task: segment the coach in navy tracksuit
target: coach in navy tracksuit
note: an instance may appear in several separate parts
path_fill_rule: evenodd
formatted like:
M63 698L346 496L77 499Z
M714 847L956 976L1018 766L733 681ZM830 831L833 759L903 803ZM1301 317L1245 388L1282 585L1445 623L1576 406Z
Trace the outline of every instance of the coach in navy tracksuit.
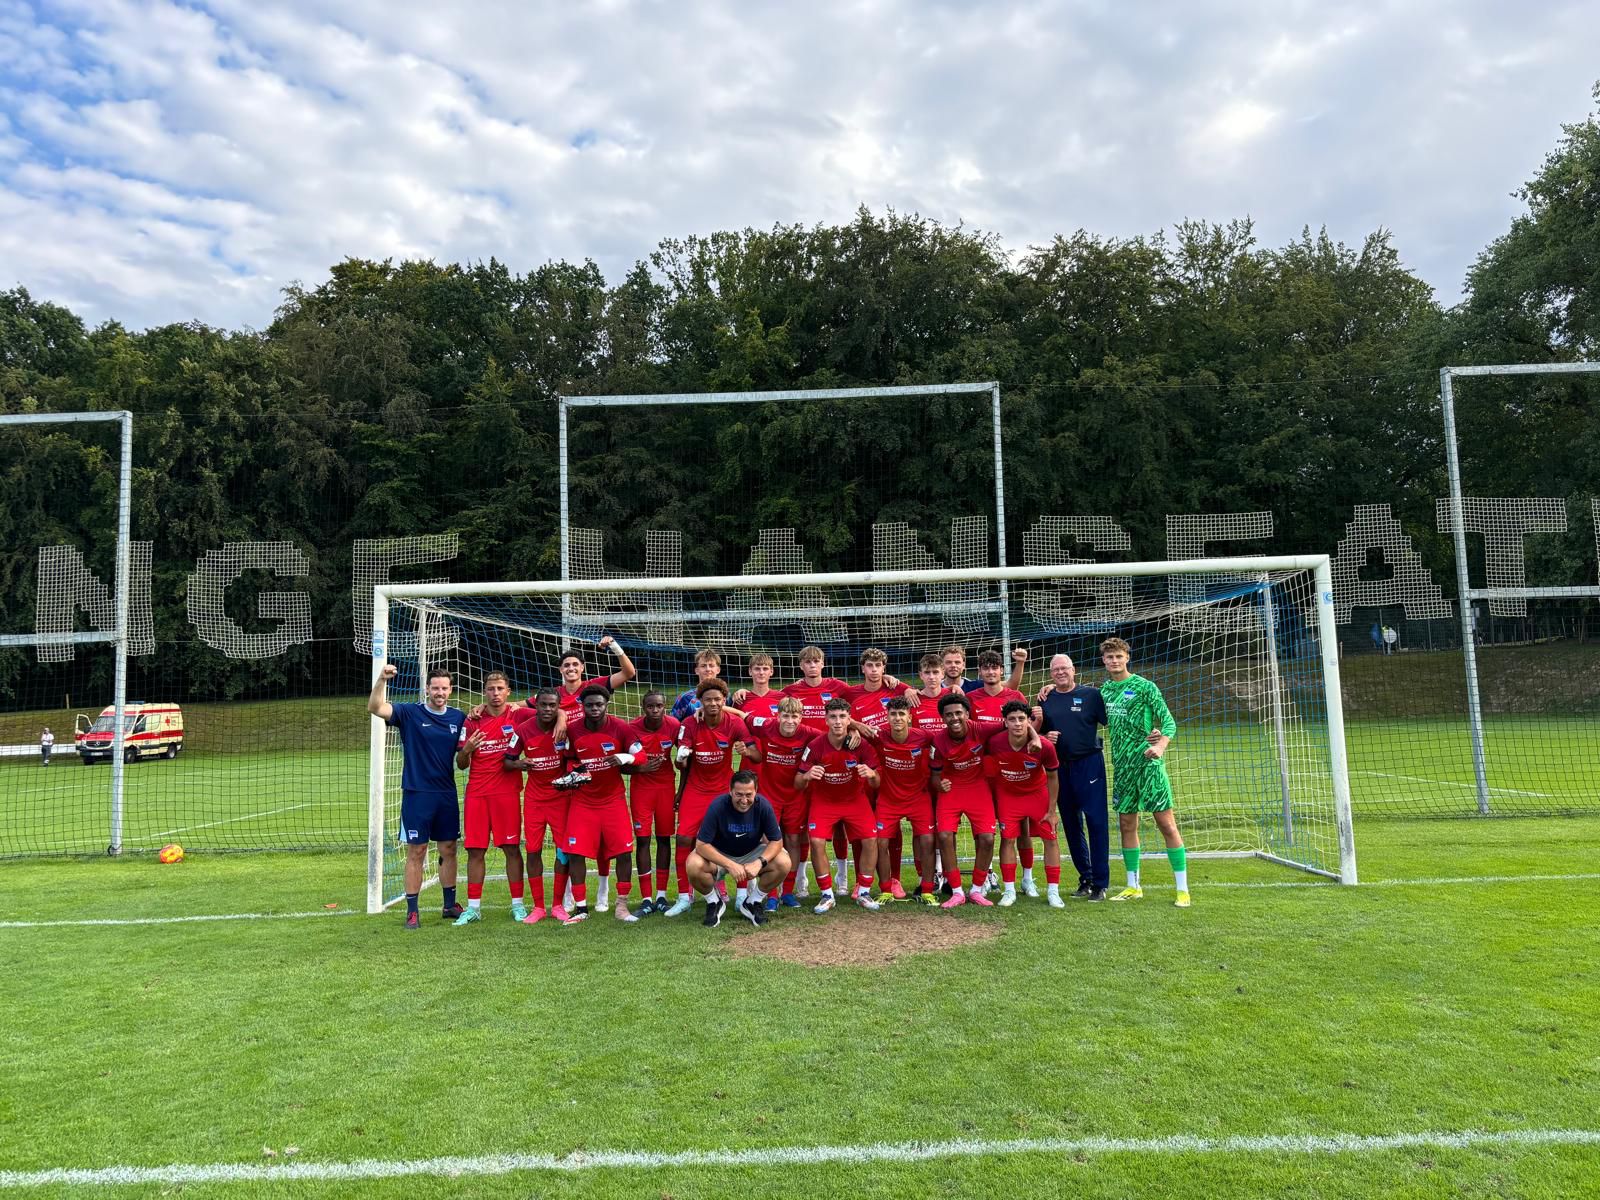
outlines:
M1068 655L1057 654L1048 664L1052 684L1041 692L1036 710L1041 734L1055 743L1059 761L1059 810L1063 834L1080 881L1074 896L1094 901L1104 900L1109 882L1108 853L1107 773L1098 730L1108 722L1105 704L1098 689L1077 685L1074 664Z

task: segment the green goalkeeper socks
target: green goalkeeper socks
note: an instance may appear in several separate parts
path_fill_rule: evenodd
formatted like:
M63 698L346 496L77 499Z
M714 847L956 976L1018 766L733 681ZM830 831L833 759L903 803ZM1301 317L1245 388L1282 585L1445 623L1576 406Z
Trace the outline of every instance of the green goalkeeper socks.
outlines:
M1180 892L1187 892L1186 848L1180 846L1175 848L1168 848L1166 853L1174 873L1176 890Z
M1139 887L1140 848L1136 846L1131 848L1123 847L1122 854L1127 874L1127 886L1134 888Z

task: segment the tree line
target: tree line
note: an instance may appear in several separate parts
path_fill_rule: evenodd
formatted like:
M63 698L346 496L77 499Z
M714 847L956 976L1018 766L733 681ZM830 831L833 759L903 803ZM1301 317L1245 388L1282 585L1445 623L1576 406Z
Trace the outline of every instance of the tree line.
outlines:
M310 557L313 621L318 632L349 628L349 549L353 539L456 530L462 542L452 579L551 578L557 571L556 397L561 394L688 392L997 380L1003 389L1010 560L1020 562L1020 528L1039 513L1114 514L1143 558L1160 553L1166 513L1272 510L1278 549L1332 549L1355 503L1390 502L1449 591L1449 544L1434 531L1433 500L1445 491L1436 373L1444 363L1569 361L1600 354L1600 121L1571 124L1521 195L1526 210L1476 259L1459 304L1443 306L1381 228L1351 247L1309 229L1283 246L1261 246L1249 221L1187 222L1147 237L1114 239L1079 230L1013 256L993 235L897 212L859 211L849 223L730 231L667 240L613 284L591 263L552 262L520 274L501 262L342 261L316 287L291 286L266 329L224 331L194 321L133 332L113 321L96 326L18 286L0 293L0 413L128 409L136 414L134 537L154 541L153 595L158 641L187 641L183 582L200 554L227 541L291 540ZM951 516L991 511L988 415L955 398L904 406L576 410L571 427L575 521L604 529L610 565L641 568L646 529L683 529L686 572L734 569L761 527L795 526L816 570L864 565L862 532L878 520L907 520L944 556ZM0 432L0 629L31 631L37 546L76 543L108 579L116 458L110 431ZM1476 495L1564 495L1579 518L1600 490L1600 429L1591 379L1473 381L1460 410L1466 479ZM1555 582L1594 583L1594 533L1584 522L1530 549L1530 576ZM294 659L238 666L232 690L297 667ZM0 652L0 688L24 670L21 654Z

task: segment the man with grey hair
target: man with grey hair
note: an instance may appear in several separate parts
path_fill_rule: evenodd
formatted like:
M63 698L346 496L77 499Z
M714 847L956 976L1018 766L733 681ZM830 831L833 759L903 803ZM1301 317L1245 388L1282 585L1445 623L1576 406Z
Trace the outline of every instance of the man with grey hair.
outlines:
M1041 735L1055 745L1059 762L1059 811L1062 832L1080 881L1073 897L1095 901L1105 900L1109 881L1109 830L1107 800L1107 774L1098 728L1107 725L1107 709L1098 689L1078 686L1072 658L1058 653L1049 662L1050 683L1041 690L1033 714Z

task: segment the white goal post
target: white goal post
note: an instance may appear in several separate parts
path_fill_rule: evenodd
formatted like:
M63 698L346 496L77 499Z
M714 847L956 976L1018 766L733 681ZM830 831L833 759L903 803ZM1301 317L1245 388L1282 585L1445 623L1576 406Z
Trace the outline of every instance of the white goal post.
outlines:
M125 787L125 738L129 723L125 718L130 605L132 460L133 456L133 414L126 410L115 411L0 415L0 427L23 426L66 426L90 423L116 423L120 440L117 517L114 551L115 582L111 608L111 628L91 632L62 629L24 634L0 633L0 648L32 648L42 661L47 661L46 649L70 655L71 646L110 645L114 656L113 693L114 724L107 803L108 837L105 853L116 856L122 852ZM41 577L38 586L45 590L49 585ZM49 611L58 612L62 606L52 604Z
M1170 760L1179 821L1192 854L1251 855L1353 884L1357 881L1329 555L1290 555L1137 563L1075 564L987 569L475 583L390 584L374 587L372 679L391 660L400 668L390 700L421 694L429 668L453 670L460 708L474 703L489 670L510 674L515 699L558 681L559 656L570 644L588 656L591 668L610 670L594 643L613 633L641 668L635 685L619 690L612 709L626 718L637 713L645 684L673 695L694 683L693 656L703 646L720 650L729 683L744 683L744 654L761 650L775 658L774 687L798 676L796 654L804 643L820 644L830 657L829 675L855 677L855 656L869 644L887 651L892 671L914 684L918 657L954 641L975 652L1019 645L1030 651L1024 693L1032 700L1052 653L1075 653L1085 684L1098 685L1098 640L1116 633L1134 643L1134 669L1162 687L1179 725ZM394 731L373 717L369 737L368 911L379 912L398 899L399 748Z

